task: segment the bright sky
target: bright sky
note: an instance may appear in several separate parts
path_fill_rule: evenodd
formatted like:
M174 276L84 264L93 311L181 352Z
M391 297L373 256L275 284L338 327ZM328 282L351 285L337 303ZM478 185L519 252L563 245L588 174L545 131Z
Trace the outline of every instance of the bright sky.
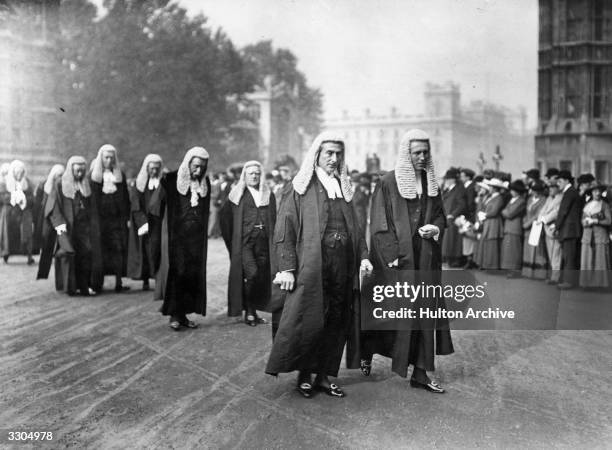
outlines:
M180 4L193 13L201 12L208 17L212 26L222 28L239 47L263 39L271 39L276 46L289 48L299 58L299 67L306 75L311 85L321 88L325 96L325 113L327 117L337 117L345 109L354 114L361 114L367 106L375 114L387 114L391 106L397 106L402 113L415 114L423 112L423 92L426 81L441 82L452 80L460 85L463 103L477 99L486 99L509 107L526 106L530 125L535 126L537 97L538 0L179 0Z

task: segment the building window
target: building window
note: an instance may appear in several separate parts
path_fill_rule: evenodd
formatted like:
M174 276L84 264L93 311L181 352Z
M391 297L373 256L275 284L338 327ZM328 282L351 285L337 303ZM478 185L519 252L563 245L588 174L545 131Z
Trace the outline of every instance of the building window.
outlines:
M559 163L559 169L562 170L566 170L572 173L573 162L570 160L561 160Z
M610 165L609 161L603 160L596 160L594 164L594 175L597 180L602 183L610 183Z
M579 117L582 112L582 99L580 93L580 73L578 69L574 68L568 68L565 73L565 117L575 118Z
M603 41L604 12L604 0L593 0L593 39L597 41Z
M538 107L540 119L545 121L550 119L552 114L552 108L551 79L551 71L549 70L539 71L539 83L538 87L539 91L538 98L539 96L539 107Z
M605 93L604 94L603 78L603 74L604 68L600 66L595 66L593 69L592 98L592 116L595 118L600 118L603 116Z

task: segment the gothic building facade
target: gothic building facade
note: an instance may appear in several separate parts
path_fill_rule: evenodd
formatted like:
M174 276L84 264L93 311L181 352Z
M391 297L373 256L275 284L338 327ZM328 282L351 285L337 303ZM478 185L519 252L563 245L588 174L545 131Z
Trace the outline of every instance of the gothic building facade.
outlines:
M539 47L538 126L535 140L536 160L541 168L558 167L572 171L574 175L587 172L593 173L597 179L608 184L612 180L612 2L608 0L539 0L540 23L539 28Z
M22 1L0 0L0 163L9 162L14 159L21 159L26 163L30 176L35 179L40 179L47 173L51 165L60 160L55 141L58 107L55 97L55 76L59 64L55 47L55 42L59 28L59 0L38 0Z

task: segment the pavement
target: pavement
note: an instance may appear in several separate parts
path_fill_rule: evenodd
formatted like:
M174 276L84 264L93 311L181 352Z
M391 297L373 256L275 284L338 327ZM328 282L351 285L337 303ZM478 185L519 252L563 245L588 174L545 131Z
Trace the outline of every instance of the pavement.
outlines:
M390 360L375 357L371 377L363 377L358 371L342 369L338 380L348 394L342 400L321 395L306 400L294 391L295 374L282 374L276 379L263 371L271 344L270 324L252 328L226 316L227 251L220 240L210 240L208 267L208 316L192 316L201 325L197 330L171 331L150 292L142 292L138 282L127 282L133 289L126 294L115 294L109 277L106 291L93 298L69 297L54 291L53 279L35 281L35 268L25 265L25 258L14 258L0 268L0 442L0 448L222 448L310 449L447 448L610 448L612 440L612 331L566 331L454 330L455 354L437 358L435 376L448 391L442 396L411 388L407 381L390 372ZM10 431L52 431L53 441L8 441ZM512 292L521 298L537 298L528 282L517 282Z

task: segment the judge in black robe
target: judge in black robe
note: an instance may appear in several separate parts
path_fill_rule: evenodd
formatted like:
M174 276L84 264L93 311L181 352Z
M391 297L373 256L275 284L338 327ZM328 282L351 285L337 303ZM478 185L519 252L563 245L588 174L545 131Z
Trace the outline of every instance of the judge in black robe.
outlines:
M162 251L160 265L156 279L155 298L164 300L161 310L163 315L169 316L169 323L171 328L178 331L181 327L196 328L196 323L188 319L186 315L195 313L206 316L206 268L208 239L207 235L210 206L210 181L205 175L208 162L208 154L203 147L194 147L187 152L178 170L167 174L162 178L162 187L165 193L165 209L162 226Z
M96 266L92 267L93 288L97 293L102 290L105 275L115 275L115 292L121 292L130 289L122 284L122 277L126 275L127 263L128 226L130 210L130 205L125 174L119 168L119 162L117 156L117 151L112 145L106 144L99 149L97 157L93 162L90 178L92 193L92 204L94 219L98 221L100 229L99 243L102 253L102 266Z
M55 183L49 194L44 211L44 216L50 227L48 238L52 245L43 245L39 265L38 278L47 279L52 261L55 260L55 286L58 291L64 291L70 295L80 295L85 296L94 295L92 273L94 267L102 267L102 255L98 237L100 232L98 220L93 212L91 188L86 173L86 160L79 156L73 156L68 160L64 174Z
M3 255L4 261L7 263L10 255L27 255L27 264L32 265L36 261L32 258L33 244L33 216L32 212L34 204L34 187L31 181L27 177L25 165L20 160L15 160L11 163L9 172L6 177L5 182L8 202L5 206L6 210L6 235L2 239L8 243L8 253Z
M278 270L274 281L287 293L279 325L266 368L266 373L274 375L283 372L299 371L297 389L304 397L311 397L315 388L335 397L344 397L343 389L329 381L329 376L337 376L344 348L352 321L352 304L354 289L358 288L358 270L372 268L367 258L367 249L351 204L353 194L344 159L344 143L341 136L329 132L318 135L307 154L300 170L292 182L293 192L281 204L274 233ZM311 376L314 372L316 376L313 386Z
M46 211L46 207L49 196L54 188L56 183L60 179L64 172L64 165L56 164L51 169L46 180L40 184L36 194L35 219L34 230L34 245L38 247L41 254L41 260L43 255L51 257L54 249L55 241L55 231L52 226ZM42 278L40 272L37 275L37 279ZM48 263L43 262L42 267L51 262L49 260ZM41 266L41 262L39 259L39 270Z
M248 161L244 166L238 183L229 194L228 200L221 210L220 222L222 235L229 252L231 261L228 285L228 315L231 317L240 315L244 310L246 323L252 327L260 323L265 323L265 319L258 316L256 310L269 311L271 288L271 269L272 239L276 216L276 205L275 198L262 176L263 168L258 161Z
M458 183L459 171L454 168L450 168L446 173L444 177L445 181L445 188L442 195L444 209L446 213L446 228L442 245L442 251L443 261L449 264L450 267L459 267L462 262L462 238L459 233L459 229L455 222L455 218L466 214L466 200L465 189L463 185Z
M161 236L164 194L160 181L163 162L161 157L156 154L149 154L145 158L135 182L129 189L131 209L128 250L128 276L133 279L143 281L143 290L149 290L149 280L155 276L159 268L161 256Z
M371 259L375 273L387 280L387 284L394 284L398 281L413 284L439 284L441 280L441 252L440 245L445 224L445 215L431 159L428 134L420 130L410 130L402 139L395 170L383 176L373 198L371 232ZM392 371L405 378L409 364L414 366L410 384L414 387L421 387L433 392L445 392L438 384L429 378L426 371L434 371L434 354L445 355L454 352L447 319L417 319L410 320L410 329L393 331L365 331L361 337L362 361L361 368L364 375L369 375L372 355L376 353L392 358ZM435 311L439 308L445 308L444 298L415 300L415 308L427 308Z

